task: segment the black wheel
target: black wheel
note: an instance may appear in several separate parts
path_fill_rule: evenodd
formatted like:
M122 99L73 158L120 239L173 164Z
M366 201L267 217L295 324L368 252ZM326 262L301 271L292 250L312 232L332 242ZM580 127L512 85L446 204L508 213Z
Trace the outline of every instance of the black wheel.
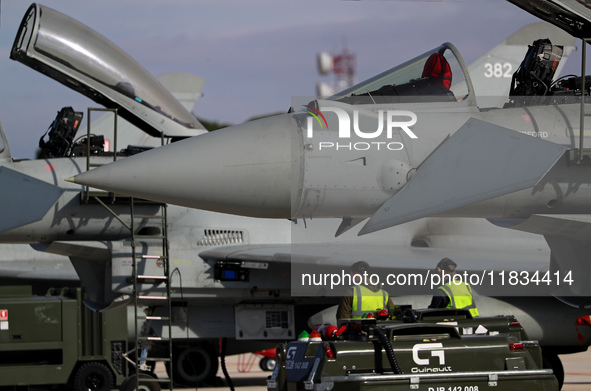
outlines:
M96 362L89 362L80 366L76 372L71 383L74 391L110 391L114 386L113 376L109 368L105 364Z
M195 387L201 384L206 384L214 382L218 369L218 359L214 349L207 344L202 344L197 346L191 346L173 351L173 360L172 364L173 374L173 380L175 384L190 387ZM167 370L170 371L170 369L167 365Z
M265 357L260 360L259 364L260 368L264 371L274 371L276 364L277 366L277 362L275 358L267 357Z
M560 359L556 353L550 352L543 352L543 367L546 369L552 369L558 381L559 389L561 389L563 385L564 381L564 369Z
M139 373L139 391L161 391L160 383L151 381L148 380L152 380L155 378L143 373ZM119 389L121 391L135 391L137 383L135 375L131 375L124 380Z

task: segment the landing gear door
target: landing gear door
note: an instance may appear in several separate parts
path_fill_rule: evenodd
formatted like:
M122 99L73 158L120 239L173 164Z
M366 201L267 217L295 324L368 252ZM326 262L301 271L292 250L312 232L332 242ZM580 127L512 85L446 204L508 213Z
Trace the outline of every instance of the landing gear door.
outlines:
M268 304L244 304L235 306L236 340L247 340L251 339L260 340L293 340L295 336L294 317L294 310L292 305Z

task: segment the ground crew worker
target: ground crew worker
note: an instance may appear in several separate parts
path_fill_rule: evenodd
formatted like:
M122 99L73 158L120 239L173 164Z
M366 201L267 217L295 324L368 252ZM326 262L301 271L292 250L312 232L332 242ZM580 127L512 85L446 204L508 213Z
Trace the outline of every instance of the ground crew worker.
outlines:
M456 273L457 264L452 260L448 258L443 258L437 265L436 270L442 277L442 285L438 287L428 308L447 308L468 309L473 317L478 317L479 315L470 285L458 279L454 280L453 277Z
M351 286L346 292L339 305L337 311L337 319L356 318L362 318L363 314L369 313L373 313L377 310L394 308L387 292L378 285L364 285L360 284ZM351 275L352 281L364 281L360 278L364 277L366 281L369 277L370 267L368 263L364 261L355 262L351 267ZM361 277L354 278L357 274Z

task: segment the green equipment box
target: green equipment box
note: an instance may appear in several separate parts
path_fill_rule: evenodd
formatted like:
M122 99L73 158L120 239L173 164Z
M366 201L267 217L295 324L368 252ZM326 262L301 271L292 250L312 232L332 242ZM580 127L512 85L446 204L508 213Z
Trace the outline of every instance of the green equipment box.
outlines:
M267 381L268 391L384 391L409 390L432 391L485 391L522 390L555 391L559 389L557 380L550 369L542 369L541 352L537 342L520 340L513 333L501 333L494 335L460 335L455 326L430 323L404 323L382 322L371 319L347 319L339 321L339 337L321 339L320 333L311 333L310 338L277 346L277 366Z
M0 287L0 386L23 386L61 384L68 384L72 389L79 391L92 389L98 391L109 390L121 384L127 375L127 366L122 354L127 351L128 345L127 311L125 307L102 313L92 312L82 303L83 297L81 289L64 288L57 292L50 290L46 296L33 296L31 287L8 287Z

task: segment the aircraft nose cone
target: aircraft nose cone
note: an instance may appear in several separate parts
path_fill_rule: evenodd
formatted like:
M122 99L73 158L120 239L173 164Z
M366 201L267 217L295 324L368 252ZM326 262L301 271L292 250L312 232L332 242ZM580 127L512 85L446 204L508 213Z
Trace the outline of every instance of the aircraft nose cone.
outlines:
M296 130L295 120L289 115L281 115L218 130L158 148L109 164L73 177L76 183L118 193L179 205L225 213L272 218L289 218L291 210L291 138Z

